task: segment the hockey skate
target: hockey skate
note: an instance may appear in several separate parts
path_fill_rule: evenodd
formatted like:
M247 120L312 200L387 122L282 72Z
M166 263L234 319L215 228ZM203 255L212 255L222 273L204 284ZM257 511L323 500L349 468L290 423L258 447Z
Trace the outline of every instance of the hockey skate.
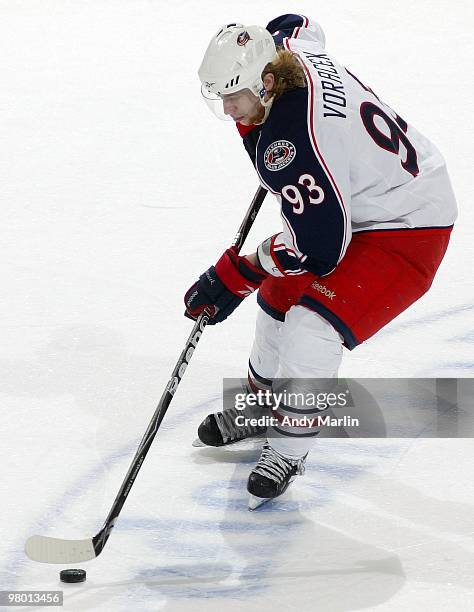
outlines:
M250 474L247 485L247 489L250 494L249 503L249 510L254 510L268 501L282 495L297 475L302 475L305 470L306 455L299 459L293 459L280 454L272 448L270 444L266 442L263 447L262 453L259 461Z
M245 416L251 418L261 417L265 414L263 410L256 416L255 411L251 414L233 407L209 415L203 420L198 429L198 438L193 442L193 446L210 446L219 447L264 434L267 428L267 425L253 425L249 424L237 425L236 421L237 417Z

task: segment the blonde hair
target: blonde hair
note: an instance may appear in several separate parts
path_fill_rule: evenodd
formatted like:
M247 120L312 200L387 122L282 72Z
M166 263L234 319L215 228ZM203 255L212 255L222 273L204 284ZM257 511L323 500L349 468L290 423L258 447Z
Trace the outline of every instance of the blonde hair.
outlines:
M277 56L273 61L266 65L262 73L262 80L269 73L273 74L275 78L275 83L271 91L271 93L275 100L279 98L286 92L297 88L306 86L306 81L304 72L296 56L289 51L281 48L277 50Z
M269 92L274 101L281 97L286 92L301 87L306 87L306 81L304 72L296 56L289 51L279 48L275 59L266 65L262 73L262 81L267 74L273 74L275 82L271 91ZM264 120L265 112L265 108L259 105L258 111L249 121L253 124L259 124Z

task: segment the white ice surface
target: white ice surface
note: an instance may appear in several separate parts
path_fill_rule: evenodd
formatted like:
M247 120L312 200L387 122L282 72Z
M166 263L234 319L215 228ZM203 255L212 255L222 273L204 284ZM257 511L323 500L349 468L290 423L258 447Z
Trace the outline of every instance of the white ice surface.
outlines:
M282 2L163 2L156 0L4 0L0 5L0 199L1 454L0 589L64 589L66 610L136 611L333 610L472 610L474 599L473 440L320 440L304 475L283 500L252 514L246 511L245 480L259 453L253 442L239 449L217 450L190 447L201 418L218 406L222 377L245 376L256 306L252 297L223 325L206 331L103 554L85 565L89 579L81 586L59 585L59 567L30 562L23 553L24 540L33 533L69 538L90 538L102 524L192 325L182 317L182 293L229 243L258 184L233 125L215 121L201 101L196 71L209 38L221 23L236 20L263 24L280 13L298 11L319 20L326 32L329 49L407 119L430 137L446 155L461 212L448 252L430 293L365 345L344 356L344 376L473 376L472 285L473 222L472 153L472 3L467 1L378 2L374 0L288 3ZM249 249L280 227L276 203L268 198L249 239Z

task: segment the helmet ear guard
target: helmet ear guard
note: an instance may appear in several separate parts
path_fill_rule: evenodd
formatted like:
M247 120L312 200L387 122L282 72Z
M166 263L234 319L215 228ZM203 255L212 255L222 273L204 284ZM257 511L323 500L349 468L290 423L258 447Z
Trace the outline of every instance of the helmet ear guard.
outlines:
M261 76L262 72L266 65L276 57L276 48L272 35L264 28L260 26L245 26L239 23L223 25L212 38L205 54L198 72L202 85L201 90L205 99L212 99L249 88L255 96L262 100L265 92Z

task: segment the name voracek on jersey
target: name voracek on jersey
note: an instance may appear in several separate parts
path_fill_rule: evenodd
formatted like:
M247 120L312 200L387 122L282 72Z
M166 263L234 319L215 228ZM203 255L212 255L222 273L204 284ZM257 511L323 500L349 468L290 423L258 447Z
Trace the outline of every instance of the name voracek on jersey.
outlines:
M334 105L341 107L347 107L346 94L343 86L343 82L334 64L326 53L314 54L315 53L304 52L305 58L313 65L321 79L321 85L323 89L328 91L323 91L324 108L332 113L324 113L324 117L331 116L346 118L346 114L334 107Z

